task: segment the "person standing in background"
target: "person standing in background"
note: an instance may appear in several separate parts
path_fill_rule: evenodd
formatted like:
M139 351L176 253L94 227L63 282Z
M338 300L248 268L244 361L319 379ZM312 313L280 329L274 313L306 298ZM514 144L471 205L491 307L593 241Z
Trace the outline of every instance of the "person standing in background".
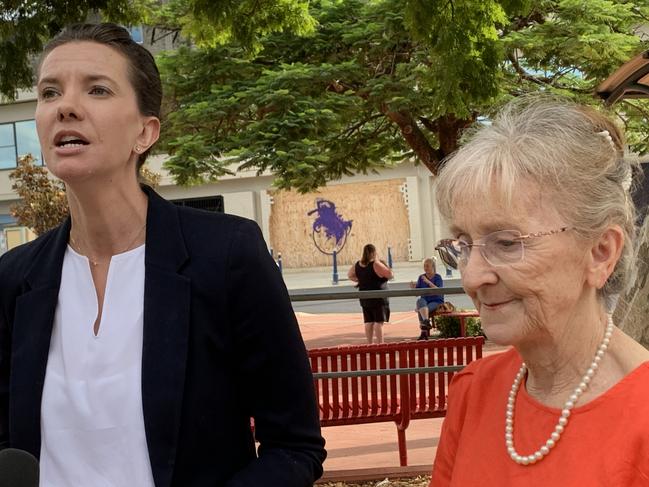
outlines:
M375 245L368 244L363 247L362 258L349 268L348 275L349 279L357 283L360 291L387 289L387 281L393 277L392 271L382 262L377 257ZM376 337L376 343L383 343L383 324L389 321L390 311L388 298L373 298L369 299L360 299L363 315L366 339L369 344L373 343L373 338Z

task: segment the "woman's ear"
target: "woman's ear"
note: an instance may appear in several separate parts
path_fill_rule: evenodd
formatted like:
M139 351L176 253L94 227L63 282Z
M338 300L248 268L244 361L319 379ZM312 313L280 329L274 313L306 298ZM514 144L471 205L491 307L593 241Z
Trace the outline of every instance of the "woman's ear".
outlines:
M598 239L595 240L590 250L590 260L587 272L588 276L588 283L597 289L602 289L607 280L612 273L621 255L625 239L623 229L618 225L612 225L603 232Z
M143 122L142 129L136 140L137 145L143 148L142 152L143 152L153 145L158 140L160 133L160 120L154 116L150 116L146 117L143 117Z

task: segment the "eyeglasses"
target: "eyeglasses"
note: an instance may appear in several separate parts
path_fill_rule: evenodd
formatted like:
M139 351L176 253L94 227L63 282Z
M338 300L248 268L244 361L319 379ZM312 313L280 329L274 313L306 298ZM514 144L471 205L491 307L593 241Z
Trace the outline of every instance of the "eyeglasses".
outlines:
M505 230L494 232L472 243L466 242L460 239L445 239L440 241L435 248L445 265L453 269L458 269L466 266L470 257L472 247L478 247L483 258L491 265L495 267L511 265L520 262L524 259L524 243L527 239L555 235L567 231L571 227L564 227L557 230L533 233L523 235L518 230Z

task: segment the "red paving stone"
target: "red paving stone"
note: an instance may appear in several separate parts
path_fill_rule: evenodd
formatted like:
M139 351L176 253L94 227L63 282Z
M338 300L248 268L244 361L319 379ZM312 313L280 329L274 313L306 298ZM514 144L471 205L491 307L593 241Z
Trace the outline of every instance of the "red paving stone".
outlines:
M328 457L324 464L325 470L329 475L343 470L399 467L397 431L394 423L377 423L360 425L327 427L322 430L327 443ZM298 312L296 314L307 349L343 345L354 345L366 343L361 313L313 314ZM432 464L435 454L443 419L412 420L406 433L407 439L409 465L415 466ZM391 323L384 325L384 337L386 342L416 339L419 333L418 321L415 312L394 312L391 316ZM485 355L502 351L505 349L487 342L483 350Z

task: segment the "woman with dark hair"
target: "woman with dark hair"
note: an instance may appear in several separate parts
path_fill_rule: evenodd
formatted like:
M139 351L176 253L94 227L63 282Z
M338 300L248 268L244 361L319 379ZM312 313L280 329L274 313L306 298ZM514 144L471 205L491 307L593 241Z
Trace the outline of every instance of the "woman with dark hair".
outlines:
M359 290L363 291L368 290L378 290L387 288L387 281L393 277L392 271L382 262L377 257L375 245L368 244L364 246L361 260L356 262L348 271L348 275L349 279L357 283ZM376 337L376 343L383 343L383 334L382 329L384 322L389 322L390 311L388 298L372 298L370 299L360 299L361 308L362 307L366 339L370 345L373 341L373 337Z
M46 167L65 183L71 217L56 229L0 258L0 447L21 448L40 458L42 486L251 486L255 485L310 486L321 474L325 455L308 360L283 282L254 221L174 206L138 182L138 170L160 133L161 82L151 53L131 40L127 30L113 24L72 26L46 46L38 73L36 123ZM253 417L258 451L251 430Z

